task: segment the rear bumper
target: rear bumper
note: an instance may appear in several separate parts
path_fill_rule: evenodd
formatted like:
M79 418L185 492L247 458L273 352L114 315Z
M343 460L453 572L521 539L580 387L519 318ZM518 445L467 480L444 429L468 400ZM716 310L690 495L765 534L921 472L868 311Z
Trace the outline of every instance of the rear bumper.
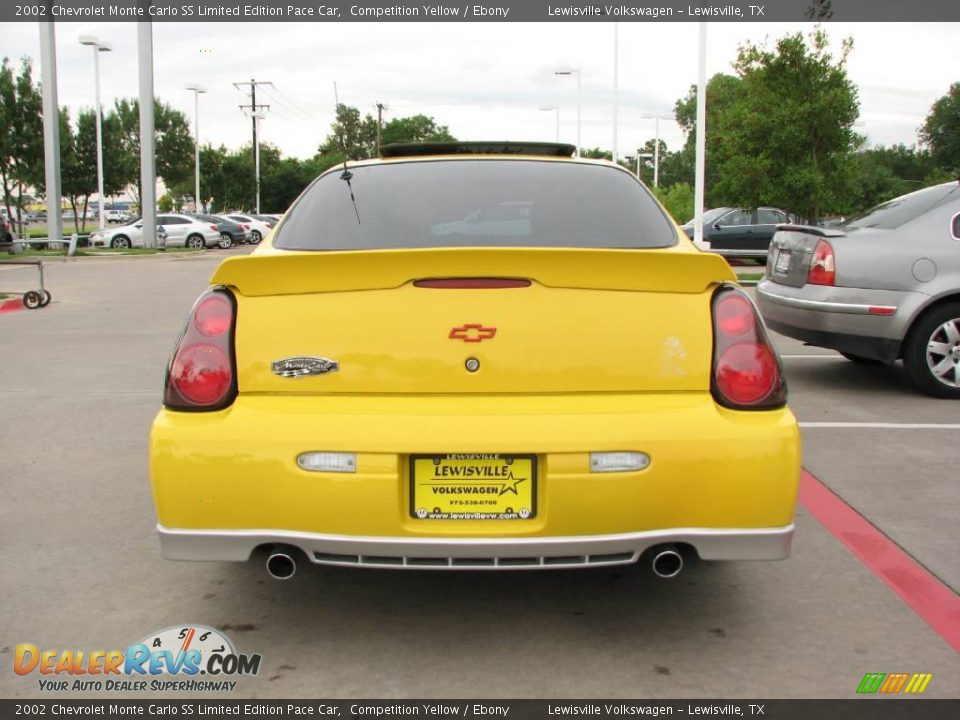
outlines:
M902 339L913 311L923 300L918 294L879 290L806 285L801 288L786 286L764 278L757 286L757 304L768 326L776 332L813 345L891 363L898 358Z
M296 547L315 564L379 568L440 569L468 570L551 569L634 563L647 548L666 543L690 545L703 560L779 560L789 557L794 530L791 524L785 527L748 530L740 529L705 529L689 528L595 536L491 539L487 538L420 538L364 537L262 530L187 530L158 527L164 558L175 560L247 561L256 548L266 546Z
M470 558L527 567L631 562L650 545L672 542L690 544L706 559L774 559L788 556L800 466L800 442L796 422L788 409L744 413L718 407L708 393L431 396L313 396L241 395L229 409L207 413L159 412L151 432L151 477L164 554L174 559L245 560L258 545L295 545L314 561L354 565L377 565L370 558L387 558L382 566L410 566L409 558L425 558L439 566L463 568ZM418 518L411 511L410 454L491 453L536 455L535 515L528 519L488 520L435 520ZM642 471L591 473L590 452L636 451L648 454L651 462ZM309 472L297 467L297 455L312 451L356 453L354 473Z

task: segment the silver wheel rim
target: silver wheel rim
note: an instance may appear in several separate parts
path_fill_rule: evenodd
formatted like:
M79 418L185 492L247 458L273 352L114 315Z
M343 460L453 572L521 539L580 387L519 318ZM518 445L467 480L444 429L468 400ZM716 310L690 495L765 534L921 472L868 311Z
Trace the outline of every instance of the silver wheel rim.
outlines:
M219 244L222 249L230 248L232 241L228 235L222 234L221 239Z
M119 238L114 242L114 246L118 249L127 249L129 244L126 238Z
M941 383L952 388L960 388L960 318L952 318L939 325L932 333L927 343L926 352L926 359L928 368L932 376Z
M254 244L258 244L262 240L261 235L258 231L254 231L252 234L252 240Z
M188 242L188 246L193 249L199 249L202 243L199 238L193 237Z

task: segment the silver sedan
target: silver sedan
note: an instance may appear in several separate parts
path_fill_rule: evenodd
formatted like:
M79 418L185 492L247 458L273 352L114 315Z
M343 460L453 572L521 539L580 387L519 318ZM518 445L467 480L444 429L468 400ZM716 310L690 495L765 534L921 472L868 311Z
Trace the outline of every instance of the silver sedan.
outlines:
M891 364L901 358L911 379L919 388L936 397L960 399L960 182L953 181L914 192L882 204L836 229L782 225L771 242L765 275L757 290L758 305L768 325L775 331L816 346L835 349L854 362Z

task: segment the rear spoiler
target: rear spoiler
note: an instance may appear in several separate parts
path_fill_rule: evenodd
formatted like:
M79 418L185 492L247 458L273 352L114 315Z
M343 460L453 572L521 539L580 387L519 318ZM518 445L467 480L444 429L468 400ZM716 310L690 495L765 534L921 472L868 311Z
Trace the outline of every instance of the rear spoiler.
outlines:
M836 228L826 228L815 226L792 224L782 224L777 226L777 231L794 232L799 232L825 238L832 238L845 236L846 234L843 230Z
M246 296L284 295L398 288L414 280L427 278L496 277L527 278L549 287L584 289L687 293L702 293L714 284L736 281L736 276L722 257L706 253L672 250L549 248L428 248L422 249L347 251L276 251L231 258L224 261L213 274L210 284L229 286Z

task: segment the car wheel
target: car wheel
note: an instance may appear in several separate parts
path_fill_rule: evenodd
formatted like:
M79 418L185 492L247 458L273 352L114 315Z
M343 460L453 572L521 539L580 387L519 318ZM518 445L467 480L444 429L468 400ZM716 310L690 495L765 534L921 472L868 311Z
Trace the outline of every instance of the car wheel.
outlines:
M250 237L250 242L255 245L260 243L262 239L262 235L259 231L253 230Z
M886 364L879 360L858 355L843 352L839 352L843 357L855 363L867 366L880 366Z
M934 396L943 398L960 399L960 303L952 302L936 308L922 316L911 330L905 343L903 357L905 367L912 381L922 390Z
M132 246L129 238L123 235L119 235L113 239L111 243L111 247L118 249L128 249Z
M48 305L52 300L52 296L50 292L44 289L41 294L42 298L41 300L40 307L44 307Z
M221 238L218 244L221 249L228 249L233 245L231 236L227 233L221 233Z
M195 249L203 249L205 246L205 242L203 237L199 235L192 235L187 238L186 245L188 248Z

